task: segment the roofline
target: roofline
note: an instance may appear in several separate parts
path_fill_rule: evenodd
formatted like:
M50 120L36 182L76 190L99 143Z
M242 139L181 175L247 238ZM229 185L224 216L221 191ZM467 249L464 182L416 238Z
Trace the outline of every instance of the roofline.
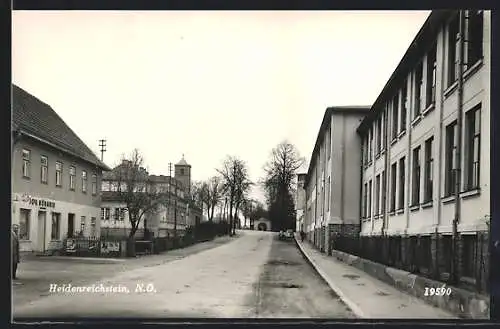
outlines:
M315 164L315 159L314 155L318 152L320 144L325 132L331 121L327 118L331 118L333 114L352 115L356 115L365 114L369 112L371 107L368 105L364 106L360 105L361 106L335 106L327 107L324 114L322 122L320 126L314 148L312 152L309 166L306 174L305 185L309 184L308 183L310 174Z
M458 10L433 10L428 17L406 51L401 60L373 104L370 111L360 124L356 130L358 134L362 135L384 107L383 106L387 99L393 96L394 89L399 89L399 83L407 77L409 73L414 69L415 57L420 57L421 53L423 53L429 45L429 40L433 40L435 35L438 33L441 25Z
M83 158L79 155L71 151L46 140L46 139L39 137L26 131L22 129L18 129L17 131L22 135L24 135L37 141L43 143L56 149L67 154L75 157L83 161L84 162L89 163L96 166L105 171L110 171L111 169L106 165L105 164L93 163Z

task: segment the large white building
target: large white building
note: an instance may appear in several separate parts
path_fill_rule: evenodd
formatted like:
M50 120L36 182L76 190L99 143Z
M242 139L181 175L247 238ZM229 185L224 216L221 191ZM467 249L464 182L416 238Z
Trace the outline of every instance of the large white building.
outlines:
M311 158L307 174L304 180L305 197L304 230L310 240L322 251L326 251L329 245L329 236L335 232L355 233L359 232L359 194L361 158L360 137L356 133L356 129L370 108L369 106L340 106L328 108L325 113Z
M446 280L452 273L464 284L485 291L488 274L488 235L490 212L490 125L491 12L481 10L438 10L431 13L369 111L355 116L340 117L327 111L319 132L304 186L306 193L306 212L304 224L309 240L322 250L326 250L331 243L327 240L336 234L347 235L346 227L353 231L357 228L361 238L358 252L371 251L373 257L400 268L425 274L439 280Z
M201 209L191 202L189 197L190 175L191 166L183 159L175 165L175 176L172 177L163 175L151 175L143 168L144 178L147 182L148 188L155 189L156 193L163 194L163 202L159 204L156 208L144 215L138 228L138 237L144 236L144 222L147 229L156 237L160 237L173 236L173 231L176 230L178 236L182 236L188 226L192 226L201 221ZM101 235L106 236L125 237L129 235L132 227L128 216L127 205L120 198L117 192L117 180L114 172L120 168L120 164L112 170L104 173L102 183L101 224ZM122 182L122 192L127 189L125 182Z
M395 238L391 247L398 261L417 264L421 271L428 271L446 277L452 265L451 245L455 230L457 267L460 277L471 282L480 276L483 282L486 275L481 267L484 261L477 250L483 248L485 256L487 245L482 236L487 235L490 210L490 55L491 15L489 11L475 10L457 11L447 10L432 12L358 129L363 142L361 235L387 235Z

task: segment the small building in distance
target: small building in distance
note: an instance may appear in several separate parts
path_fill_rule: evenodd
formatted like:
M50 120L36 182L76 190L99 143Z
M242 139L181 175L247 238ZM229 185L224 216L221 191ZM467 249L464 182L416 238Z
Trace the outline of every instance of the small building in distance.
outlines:
M271 231L272 229L271 223L269 219L262 217L258 218L260 219L254 221L253 225L253 229L255 230L262 231Z

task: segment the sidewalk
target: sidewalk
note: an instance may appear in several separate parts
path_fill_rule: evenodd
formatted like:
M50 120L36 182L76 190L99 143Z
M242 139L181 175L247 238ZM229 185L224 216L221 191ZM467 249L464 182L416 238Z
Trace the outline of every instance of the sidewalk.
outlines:
M459 319L456 317L438 308L427 304L423 301L417 298L404 293L391 286L372 277L366 273L319 252L308 243L296 239L296 243L304 256L320 275L351 310L360 318L393 319Z

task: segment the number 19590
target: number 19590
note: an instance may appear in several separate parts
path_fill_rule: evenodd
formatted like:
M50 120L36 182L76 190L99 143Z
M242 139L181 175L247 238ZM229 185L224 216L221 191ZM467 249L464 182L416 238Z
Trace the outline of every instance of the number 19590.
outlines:
M425 287L424 297L425 296L444 296L444 295L448 296L450 295L452 291L451 288L447 288L444 286L436 288L432 288Z

